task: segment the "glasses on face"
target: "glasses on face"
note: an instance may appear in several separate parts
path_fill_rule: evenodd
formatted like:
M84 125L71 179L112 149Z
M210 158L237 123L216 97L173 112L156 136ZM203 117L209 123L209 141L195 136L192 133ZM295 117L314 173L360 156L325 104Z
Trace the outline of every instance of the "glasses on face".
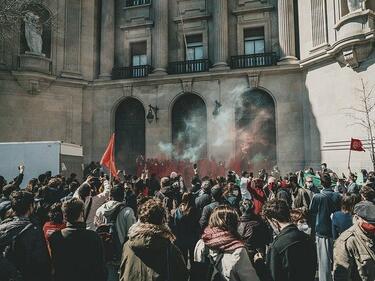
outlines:
M306 183L312 183L312 181L306 181Z

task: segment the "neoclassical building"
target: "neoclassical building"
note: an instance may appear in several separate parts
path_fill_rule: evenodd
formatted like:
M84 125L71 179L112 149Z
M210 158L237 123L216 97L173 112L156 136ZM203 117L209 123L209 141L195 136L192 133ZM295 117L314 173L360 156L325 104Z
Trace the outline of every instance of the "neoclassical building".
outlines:
M375 1L320 0L61 0L45 0L37 7L25 7L37 18L38 31L32 30L25 19L20 25L10 48L8 42L0 42L0 142L58 140L83 146L85 162L100 159L111 134L116 132L116 156L118 167L133 171L137 156L189 159L214 158L221 161L240 158L253 164L254 169L277 164L282 172L311 166L315 168L322 162L327 162L333 169L346 170L350 137L362 138L367 148L369 141L367 132L355 122L349 111L351 106L361 106L357 88L362 87L362 80L369 91L375 84ZM369 153L352 153L352 168L371 168ZM42 19L53 18L53 22Z

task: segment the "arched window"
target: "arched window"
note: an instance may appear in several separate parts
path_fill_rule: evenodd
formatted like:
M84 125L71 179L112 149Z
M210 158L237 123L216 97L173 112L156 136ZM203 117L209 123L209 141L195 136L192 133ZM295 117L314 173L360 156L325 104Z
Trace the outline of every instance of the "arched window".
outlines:
M188 93L190 94L185 94L178 98L173 107L172 112L172 137L175 153L174 158L181 159L187 159L193 162L198 160L207 158L207 113L206 106L203 100L197 95Z
M255 90L250 90L242 94L240 98L236 102L235 115L237 136L236 137L236 156L237 160L241 161L241 169L256 171L263 168L269 169L276 165L276 134L275 111L275 105L271 96L264 91L257 89Z
M126 173L135 175L136 171L136 163L137 157L145 155L145 111L141 102L134 98L127 98L121 102L116 111L115 116L115 155L117 168L126 171Z

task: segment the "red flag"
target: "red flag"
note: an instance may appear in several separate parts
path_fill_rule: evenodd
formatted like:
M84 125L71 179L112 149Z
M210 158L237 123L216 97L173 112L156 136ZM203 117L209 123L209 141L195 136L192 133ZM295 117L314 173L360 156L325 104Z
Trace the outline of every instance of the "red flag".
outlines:
M353 139L352 137L351 142L350 150L355 151L362 151L364 152L365 150L363 146L362 141L358 139Z
M117 177L117 169L115 163L114 152L115 138L115 134L113 133L111 137L108 145L106 150L101 159L100 164L105 167L108 168L111 173L113 177Z

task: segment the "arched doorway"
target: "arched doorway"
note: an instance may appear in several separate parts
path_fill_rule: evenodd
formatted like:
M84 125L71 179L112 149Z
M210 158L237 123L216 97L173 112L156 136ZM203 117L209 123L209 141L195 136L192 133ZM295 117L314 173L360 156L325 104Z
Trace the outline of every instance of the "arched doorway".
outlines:
M174 153L173 157L176 159L182 159L189 160L194 163L198 160L207 158L207 113L206 106L202 98L195 94L187 93L178 98L173 107L172 112L172 139L174 148Z
M241 162L241 170L246 170L257 171L262 168L269 169L276 165L277 156L276 155L276 132L275 109L275 105L272 97L266 92L259 89L250 90L242 94L240 98L236 102L235 114L236 126L236 159Z
M135 174L137 165L136 164L137 157L141 155L145 156L145 110L141 102L134 98L127 98L121 102L116 111L115 116L115 131L116 135L115 144L115 154L117 169L124 170L129 174Z

